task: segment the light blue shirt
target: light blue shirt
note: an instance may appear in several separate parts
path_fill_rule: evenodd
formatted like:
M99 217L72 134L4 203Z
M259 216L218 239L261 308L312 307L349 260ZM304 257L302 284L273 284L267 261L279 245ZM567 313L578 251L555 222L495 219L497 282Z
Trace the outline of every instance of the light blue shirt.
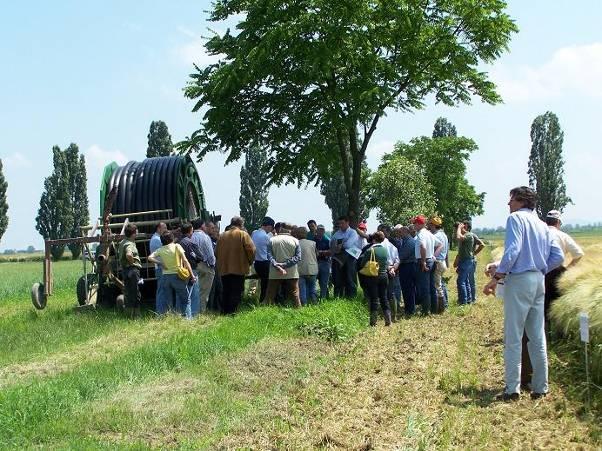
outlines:
M556 238L551 234L547 225L530 209L523 208L509 215L506 225L505 246L504 254L497 270L498 273L523 273L529 271L539 271L545 274L561 265L564 259L564 254Z
M434 235L436 238L443 246L438 256L436 256L436 260L440 261L444 261L446 259L448 252L449 246L449 242L447 236L444 231L440 228Z
M151 238L149 244L149 248L151 253L153 253L161 247L162 247L160 236L158 233L154 233ZM160 269L162 268L157 264L155 264L155 269L161 270Z
M268 261L268 246L270 239L273 235L266 232L263 228L260 228L254 231L253 230L251 237L256 249L255 254L255 261Z
M337 244L337 240L341 239L342 241L343 248L346 249L357 247L358 243L358 235L356 231L352 227L348 227L345 231L337 230L333 235L331 239L331 246Z
M204 262L211 267L215 266L216 262L213 245L211 239L204 231L200 230L195 230L191 238L192 242L196 244L199 248L201 252L200 258Z

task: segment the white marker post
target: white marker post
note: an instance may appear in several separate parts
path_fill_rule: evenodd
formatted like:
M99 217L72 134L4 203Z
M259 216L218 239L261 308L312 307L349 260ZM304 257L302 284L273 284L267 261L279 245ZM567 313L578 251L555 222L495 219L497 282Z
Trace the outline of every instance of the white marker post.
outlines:
M586 376L587 390L588 408L592 407L591 406L591 396L589 368L588 346L589 342L589 317L587 313L583 312L579 315L580 325L580 333L581 341L584 342L585 350L585 358Z

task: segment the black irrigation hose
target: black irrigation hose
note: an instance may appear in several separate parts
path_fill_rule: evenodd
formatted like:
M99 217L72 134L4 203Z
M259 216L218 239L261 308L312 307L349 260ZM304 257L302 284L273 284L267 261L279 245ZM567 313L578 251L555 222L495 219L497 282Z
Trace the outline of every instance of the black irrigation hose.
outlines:
M155 210L172 209L172 217L187 218L189 211L198 210L199 214L206 218L209 212L205 209L203 192L199 177L191 157L175 156L148 158L141 162L130 161L124 166L116 168L107 182L105 193L110 191L116 185L118 190L112 209L112 214L117 214ZM163 214L154 214L129 219L135 222L152 221L167 217ZM152 232L153 227L144 227L139 230L146 233ZM192 190L192 201L195 205L191 208L188 190ZM112 222L123 222L124 218L116 218Z

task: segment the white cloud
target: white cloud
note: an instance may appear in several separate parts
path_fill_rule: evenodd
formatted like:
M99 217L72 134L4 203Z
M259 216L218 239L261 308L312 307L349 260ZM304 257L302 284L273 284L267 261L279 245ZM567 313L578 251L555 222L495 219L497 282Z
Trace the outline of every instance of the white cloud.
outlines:
M20 152L16 152L6 157L2 158L3 164L7 169L13 169L28 168L32 166L31 161Z
M602 42L585 45L578 45L563 47L555 51L550 60L539 66L521 66L517 68L498 66L492 70L492 77L498 86L500 94L507 103L550 98L572 95L578 95L590 97L602 97L602 48Z
M177 32L189 39L186 43L179 45L174 48L174 52L177 58L183 63L187 65L196 64L201 67L218 62L220 58L219 55L212 55L208 54L204 46L204 45L208 38L184 26L177 26ZM219 29L211 32L223 35L226 31Z
M108 164L114 161L120 166L125 164L129 161L128 157L119 150L111 150L113 151L106 150L95 144L86 150L85 154L85 158L88 168L88 173L103 169Z

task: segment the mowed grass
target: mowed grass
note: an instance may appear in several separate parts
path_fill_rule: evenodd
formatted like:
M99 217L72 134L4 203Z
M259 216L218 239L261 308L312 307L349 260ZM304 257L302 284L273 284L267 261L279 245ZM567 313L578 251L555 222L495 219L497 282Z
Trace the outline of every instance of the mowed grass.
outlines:
M60 285L45 311L34 312L27 292L0 299L0 309L5 309L0 324L0 343L8 343L0 354L0 448L104 448L108 449L223 448L282 449L335 448L341 449L530 448L600 448L599 418L583 409L582 370L558 347L550 347L552 395L537 404L525 398L514 406L494 402L494 395L503 385L501 301L481 297L474 307L456 307L455 278L450 272L450 310L443 315L406 319L390 327L367 328L368 310L362 301L333 300L300 310L272 307L248 308L234 317L206 316L190 323L174 316L161 319L149 315L132 322L111 311L75 313L74 285ZM479 286L484 285L481 269L491 256L487 248L480 257ZM73 281L80 274L79 266L73 266ZM42 273L39 265L33 277Z

